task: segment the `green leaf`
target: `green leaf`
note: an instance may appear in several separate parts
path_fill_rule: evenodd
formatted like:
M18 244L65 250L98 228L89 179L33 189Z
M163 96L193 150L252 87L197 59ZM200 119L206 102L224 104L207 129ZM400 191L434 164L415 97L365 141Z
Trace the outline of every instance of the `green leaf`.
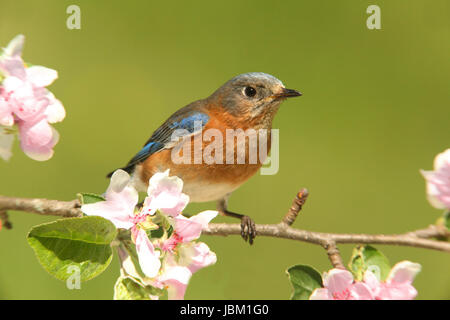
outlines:
M107 200L103 197L99 195L92 193L78 193L77 195L82 205L86 204L95 203L100 201L104 201Z
M294 290L290 298L292 300L308 300L313 291L318 288L322 288L322 278L319 272L313 268L309 266L305 265L296 265L289 268L286 272L288 275Z
M120 276L116 282L114 289L114 300L150 300L150 295L159 296L163 294L163 290L158 289L150 286L143 286L137 281L131 277L127 276Z
M62 219L33 227L27 237L28 242L34 251L40 263L50 274L63 281L68 279L72 274L74 269L79 270L80 280L85 281L89 280L97 276L107 268L112 259L112 252L110 244L115 238L117 234L117 230L111 222L103 218L94 216Z
M372 271L383 282L387 277L391 268L388 259L379 251L373 247L369 245L363 246L358 246L354 249L349 265L349 267L353 274L356 280L361 281L366 270Z

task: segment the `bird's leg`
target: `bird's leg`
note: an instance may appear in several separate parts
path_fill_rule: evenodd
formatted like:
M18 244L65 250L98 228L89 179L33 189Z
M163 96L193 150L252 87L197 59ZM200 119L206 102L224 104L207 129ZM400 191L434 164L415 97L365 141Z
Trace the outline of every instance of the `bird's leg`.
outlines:
M256 227L254 222L249 216L236 213L232 212L227 209L228 205L228 199L231 194L227 194L225 197L217 202L217 209L221 215L233 217L241 220L241 236L245 241L249 240L249 244L253 244L254 239L256 236Z

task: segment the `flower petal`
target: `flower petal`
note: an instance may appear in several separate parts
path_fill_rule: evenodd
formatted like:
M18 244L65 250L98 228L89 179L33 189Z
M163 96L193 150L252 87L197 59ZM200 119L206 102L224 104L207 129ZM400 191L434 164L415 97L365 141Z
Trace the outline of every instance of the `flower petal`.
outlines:
M408 284L403 284L399 285L386 285L385 288L381 291L379 299L386 300L412 300L416 297L418 293L417 291L412 285Z
M23 60L19 57L9 58L10 57L5 58L0 56L0 69L4 72L6 76L11 77L9 76L20 78L18 79L25 80L26 76L26 72Z
M438 197L440 193L433 180L434 176L435 176L435 172L431 171L428 171L420 170L421 173L426 180L426 187L427 199L434 208L439 209L445 209L446 205L439 200Z
M163 172L157 172L150 178L149 182L149 186L147 192L150 196L154 192L161 188L170 190L175 193L181 193L183 186L183 181L176 176L169 177L169 169Z
M196 272L200 269L214 264L217 262L217 257L215 253L211 251L209 247L203 242L198 242L200 243L196 243L192 246L190 260L189 264L187 266L192 273L192 274ZM183 258L186 259L186 257Z
M353 282L353 275L347 270L335 268L329 271L323 279L324 285L327 288L333 293L339 293L343 292L351 286Z
M11 150L14 139L14 135L12 134L8 134L4 133L2 128L0 125L0 157L6 161L8 161L12 155L12 154Z
M202 225L201 224L191 220L181 215L180 215L174 218L174 227L177 234L181 237L183 242L188 242L196 239L200 237L202 229Z
M169 177L169 169L164 172L159 172L150 177L148 191L147 189L148 196L145 200L145 206L149 209L158 209L170 216L175 217L179 215L189 202L189 197L182 192L183 183L181 179L175 176Z
M355 282L352 286L350 290L351 291L351 295L354 299L359 300L374 300L374 296L369 286L365 284L360 282Z
M189 218L179 215L176 217L174 219L175 226L174 227L176 232L183 240L183 242L188 242L199 238L203 229L207 227L209 222L215 217L217 216L218 212L211 210L207 210Z
M179 266L171 266L165 268L163 273L160 279L168 288L168 300L180 300L184 299L185 292L189 281L192 275L192 274L188 268Z
M420 272L421 268L420 264L407 261L403 261L396 264L391 270L386 281L388 283L390 282L411 284L413 281L416 275Z
M39 87L45 87L49 85L55 80L59 77L58 76L57 71L52 69L41 66L33 66L26 69L27 80L31 82L34 86Z
M21 148L26 155L35 160L40 161L45 161L51 158L54 152L53 148L57 143L59 139L59 135L57 131L49 125L45 119L33 124L25 122L19 122L19 136Z
M218 214L218 211L212 210L207 210L202 212L201 212L189 218L192 221L198 223L202 226L203 229L207 227L210 221L215 218Z
M50 123L54 123L62 121L65 117L66 113L64 108L61 102L57 99L55 97L51 92L48 92L47 97L49 101L49 104L44 112L47 117L48 122Z
M4 48L4 54L7 56L11 57L16 56L20 56L22 53L24 43L25 39L24 35L19 34L11 40L6 48Z
M450 148L448 149L447 149L443 152L439 154L435 157L434 164L434 168L435 170L439 170L444 167L450 167Z
M0 126L12 126L14 123L14 118L9 104L0 94ZM1 90L0 88L0 92L1 94Z
M309 300L333 300L329 290L326 288L319 288L314 290L309 298Z
M364 273L364 283L368 285L370 289L374 292L377 291L380 285L380 281L379 280L374 273L368 270Z
M106 201L96 202L97 203L87 204L83 205L81 209L84 214L91 216L99 216L111 221L117 228L129 229L135 225L130 218L129 212L128 208L117 207L115 203L110 202Z
M159 271L161 266L161 262L159 258L160 252L155 250L146 233L144 230L140 229L137 233L136 238L136 249L138 256L140 266L145 275L152 278L157 275Z
M138 201L138 192L129 184L130 180L129 174L122 170L116 170L111 178L110 184L105 194L106 201L103 201L84 205L80 208L86 215L92 215L101 216L109 220L118 228L129 229L134 226L133 218L135 207Z
M136 269L131 257L128 253L122 246L118 246L117 249L118 254L121 266L122 269L129 275L137 279L140 279L139 273Z

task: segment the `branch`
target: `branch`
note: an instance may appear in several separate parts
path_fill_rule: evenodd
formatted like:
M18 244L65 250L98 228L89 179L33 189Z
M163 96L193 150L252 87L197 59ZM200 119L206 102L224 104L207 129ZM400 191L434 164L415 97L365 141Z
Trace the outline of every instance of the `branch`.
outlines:
M428 234L428 238L442 237L449 238L449 231L442 228L433 227L403 234L386 235L382 234L340 234L315 232L287 227L283 224L273 224L271 225L256 225L257 236L261 236L283 238L316 244L325 247L327 243L331 241L337 244L372 244L395 245L432 249L441 251L450 252L450 243L448 242L426 239L416 236L416 232L422 232L426 231ZM241 230L239 224L209 224L208 228L202 232L202 234L211 235L220 235L224 236L231 235L240 235Z
M81 206L78 200L69 201L65 201L42 199L35 198L37 199L18 198L12 197L0 196L0 211L5 211L9 210L22 211L31 213L35 213L41 215L49 215L63 217L79 217L83 215L80 209Z
M256 231L258 236L282 238L315 244L323 247L327 252L329 258L334 267L343 268L342 259L336 244L374 244L408 246L450 252L450 242L434 240L432 238L446 239L450 239L450 231L443 226L431 225L429 227L402 234L385 235L383 234L343 234L316 232L298 229L291 227L298 215L308 196L307 189L302 189L296 196L290 209L279 224L262 224L256 225ZM69 201L64 201L41 199L29 199L0 196L0 211L4 217L7 210L25 211L42 215L50 215L62 217L78 217L82 216L79 200ZM218 236L241 235L241 228L240 224L211 223L203 232L203 234Z

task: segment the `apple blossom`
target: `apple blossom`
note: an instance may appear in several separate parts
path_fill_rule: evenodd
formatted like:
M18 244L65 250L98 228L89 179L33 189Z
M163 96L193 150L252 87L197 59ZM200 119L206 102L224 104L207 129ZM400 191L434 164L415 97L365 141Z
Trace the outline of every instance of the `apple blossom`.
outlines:
M145 275L149 277L154 277L157 275L161 265L159 258L160 253L154 247L148 238L146 231L142 227L142 223L146 221L150 213L143 213L145 211L135 212L135 208L138 202L138 194L135 188L130 184L131 179L128 173L119 169L112 175L110 183L105 195L106 201L102 201L90 204L82 205L81 210L87 215L91 215L100 216L111 221L117 228L131 229L132 233L132 238L135 242L141 268Z
M153 210L158 209L164 213L172 217L175 217L179 215L189 202L189 198L186 194L182 193L183 181L179 178L175 176L169 177L169 169L164 172L158 172L151 177L149 181L149 186L147 191L148 195L144 202L144 206L143 210Z
M370 271L366 271L364 275L364 281L370 288L376 300L413 300L417 295L417 290L412 285L413 280L421 268L420 264L409 262L411 261L403 261L396 264L391 270L385 282L380 282L378 278Z
M324 273L323 280L324 288L319 288L314 290L310 297L310 300L373 300L374 298L372 293L367 285L361 282L354 282L353 276L350 271L336 268Z
M53 148L59 140L59 134L48 124L62 121L65 116L65 110L61 103L46 87L58 78L57 71L40 66L27 67L21 57L24 40L24 35L19 35L13 39L0 56L0 72L2 80L0 84L0 126L11 127L17 124L21 148L27 156L35 160L44 161L50 159L53 154ZM11 155L12 137L5 138L6 133L2 132L0 154L3 159L8 160Z
M179 300L184 298L185 291L190 279L195 272L202 268L216 263L217 258L214 252L210 251L209 247L205 243L199 242L197 243L190 242L179 244L177 250L177 254L172 251L167 252L164 260L161 275L156 279L168 289L168 297L170 300L174 299Z
M427 195L428 199L432 206L439 209L450 209L450 149L448 149L443 152L439 154L435 157L434 164L434 171L427 171L421 170L422 174L426 180L427 184Z
M206 244L199 242L192 242L200 237L202 231L218 213L217 211L205 211L186 219L181 213L189 201L189 197L182 193L183 181L175 176L169 176L169 171L155 173L149 181L148 194L144 202L143 208L137 211L135 209L138 202L138 194L136 190L131 184L131 179L128 173L119 169L112 175L110 184L105 194L105 201L83 205L81 209L86 215L96 215L108 219L118 228L131 229L131 235L136 247L139 263L144 274L150 278L145 281L156 288L167 288L169 299L183 299L190 277L201 268L214 264L217 259L215 255ZM148 236L146 230L159 228L153 221L164 224L160 221L166 221L172 228L171 232L165 231L164 236L151 240Z
M199 242L192 242L200 237L201 232L213 218L217 216L218 212L209 210L200 213L189 218L180 215L174 218L174 229L171 236L160 244L160 248L166 252L162 272L158 279L162 283L168 288L169 299L183 299L189 280L195 272L204 267L214 264L217 260L215 253L211 251L205 243Z

